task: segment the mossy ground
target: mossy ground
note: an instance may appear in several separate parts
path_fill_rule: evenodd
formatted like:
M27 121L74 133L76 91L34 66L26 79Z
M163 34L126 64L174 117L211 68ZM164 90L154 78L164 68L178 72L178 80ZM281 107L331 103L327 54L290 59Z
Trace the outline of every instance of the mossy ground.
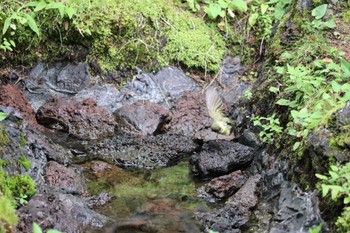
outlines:
M200 18L177 6L178 1L157 0L135 1L93 0L75 1L67 0L67 5L77 10L72 19L65 18L61 19L57 10L47 10L36 14L34 18L42 31L40 39L27 27L16 23L15 35L9 35L10 31L2 37L12 38L17 43L14 52L0 53L6 61L11 62L15 60L19 63L32 63L38 60L56 61L60 59L81 60L93 63L95 71L105 72L112 70L132 69L137 66L144 70L153 71L169 64L180 63L186 66L215 72L218 70L226 50L226 44L215 24L206 23ZM15 7L12 0L7 0L8 5L4 5L0 25L3 25L3 21L12 14ZM81 56L75 54L80 52L75 51L77 44L88 51ZM23 55L22 50L30 51L29 55Z

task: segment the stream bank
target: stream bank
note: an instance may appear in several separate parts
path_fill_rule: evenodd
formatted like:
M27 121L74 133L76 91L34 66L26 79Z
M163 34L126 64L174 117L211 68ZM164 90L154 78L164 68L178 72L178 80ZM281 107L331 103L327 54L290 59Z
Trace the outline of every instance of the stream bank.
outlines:
M82 64L76 65L71 64L62 69L48 68L53 75L48 80L45 68L37 75L32 75L38 68L34 68L26 80L32 84L42 85L40 94L32 91L40 89L36 86L21 90L13 86L2 87L1 101L16 108L25 107L22 114L10 107L1 108L10 115L3 123L9 132L17 130L9 135L14 142L25 138L26 144L19 148L15 142L11 144L15 156L25 155L31 162L30 169L20 173L30 175L36 183L37 191L25 206L19 208L20 222L17 229L21 232L28 232L32 222L38 222L43 229L53 228L65 232L97 232L107 228L113 233L122 229L126 232L131 228L143 232L163 232L167 228L171 232L201 232L211 230L221 232L253 232L261 228L265 232L305 232L321 223L326 226L319 213L317 198L314 192L304 192L296 185L289 182L287 176L289 167L288 163L274 160L247 125L250 117L248 111L237 111L240 107L238 99L249 85L237 79L237 72L220 77L233 80L228 83L232 88L224 94L237 96L232 103L225 99L229 106L236 107L230 110L233 115L236 109L237 128L234 137L218 135L209 129L211 122L204 104L204 97L199 86L176 67L166 68L155 75L144 73L138 75L119 92L110 86L89 86L90 74L80 71ZM70 79L63 74L72 73L88 84L74 95L64 81ZM9 103L9 94L26 93L21 102ZM61 88L57 89L57 83L47 83L59 77ZM22 126L15 125L18 120L23 120ZM190 83L183 86L183 79ZM4 92L11 87L11 92Z

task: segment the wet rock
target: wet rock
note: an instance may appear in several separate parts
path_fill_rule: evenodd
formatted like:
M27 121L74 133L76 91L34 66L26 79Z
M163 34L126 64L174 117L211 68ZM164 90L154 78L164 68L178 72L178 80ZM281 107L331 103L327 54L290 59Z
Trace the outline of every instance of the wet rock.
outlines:
M345 107L339 110L335 115L335 120L337 127L337 131L334 136L337 137L336 142L336 143L339 148L347 149L348 152L346 156L344 156L343 160L348 161L350 161L350 110L350 102L349 100Z
M201 213L196 216L204 227L208 230L209 229L223 233L241 232L239 229L247 223L249 219L251 214L251 210L255 207L258 201L257 190L257 185L261 179L261 175L256 175L249 178L240 190L227 201L225 207L209 213Z
M245 129L243 132L243 133L239 139L238 139L241 144L251 147L255 148L261 146L262 144L258 139L254 133L248 129Z
M251 162L254 156L254 150L251 148L238 143L220 140L221 141L210 141L204 144L200 153L192 155L190 163L191 165L191 169L194 175L200 178L204 178L227 174L228 173L246 166Z
M232 106L236 104L240 98L250 86L249 84L241 80L240 77L244 72L245 68L241 64L240 57L235 57L233 58L229 56L225 58L221 67L221 71L218 79L220 83L224 86L224 89L220 91L220 92L228 105Z
M242 174L241 170L239 170L226 175L222 176L212 179L209 183L204 186L204 188L206 192L207 193L215 198L220 199L224 199L230 196L237 191L243 186L246 181L246 179Z
M85 232L84 228L100 228L109 220L104 216L99 214L89 209L86 203L81 198L70 194L54 193L50 193L46 194L37 194L24 206L17 211L20 217L19 223L17 228L21 232L31 232L33 222L39 223L39 224L43 230L54 229L64 232Z
M27 138L28 131L24 125L20 125L16 122L20 121L15 118L12 122L8 116L8 119L2 121L0 127L0 158L6 162L6 166L3 166L3 170L7 172L11 176L17 174L25 174L29 175L36 181L40 181L41 176L42 168L46 163L46 157L40 157L36 158L26 140ZM37 166L38 172L31 168Z
M153 169L157 167L162 167L174 165L183 158L188 157L199 147L192 139L184 136L171 134L162 134L157 136L150 135L146 137L137 137L130 135L120 135L116 136L111 139L106 139L93 145L87 145L85 149L86 153L86 157L79 157L75 158L77 162L82 162L88 160L102 160L120 167L136 167L149 169Z
M229 135L227 136L216 133L210 129L211 123L212 125L212 120L209 115L204 97L204 95L199 92L184 92L182 97L175 101L171 110L171 114L172 120L170 123L170 131L175 133L184 135L203 140L214 140L219 139L232 140L234 137L234 135Z
M197 92L200 90L200 86L194 81L186 75L183 71L176 67L166 67L158 72L154 77L154 80L161 89L164 96L167 97L168 101L176 100L176 99L180 98L185 91L190 92Z
M38 125L35 118L35 114L23 92L16 86L14 85L7 85L0 87L0 105L9 106L10 106L18 110L26 121L32 126L34 127L38 127Z
M101 192L98 196L93 196L85 198L83 199L86 201L87 205L90 209L98 207L103 206L108 203L113 199L109 194L105 192Z
M48 188L47 187L45 180L43 176L45 173L45 168L47 165L48 160L56 161L65 164L69 164L71 155L69 151L60 146L55 144L45 136L41 134L38 134L38 130L30 128L25 121L21 124L17 123L21 120L16 117L20 114L15 110L8 117L7 119L1 122L1 133L5 136L6 144L2 146L2 150L0 150L0 158L6 161L7 165L2 168L10 175L17 174L25 174L30 176L34 180L38 192Z
M73 194L81 194L85 193L85 185L81 175L81 170L77 169L79 168L66 167L54 161L49 161L46 168L46 172L45 176L49 186L55 190L59 190L62 192Z
M86 99L90 99L94 100L97 104L97 105L106 109L111 113L115 112L120 105L119 103L118 105L119 98L118 100L119 91L112 85L104 85L100 86L96 85L95 86L85 89L81 90L78 94L73 97L72 99L77 102L81 102L85 100Z
M166 125L170 120L169 112L161 106L157 104L146 101L138 101L132 104L123 106L114 113L118 126L118 130L121 130L127 133L143 135L155 135L164 132Z
M278 203L274 212L274 216L271 225L270 233L288 233L293 232L308 233L310 228L316 228L319 224L323 224L323 229L326 229L327 227L326 223L321 218L318 206L318 200L316 191L312 192L304 192L299 188L295 185L292 185L287 182L285 182L282 187Z
M106 110L98 106L95 101L88 99L82 102L76 103L70 100L62 98L54 98L49 101L39 109L36 116L39 123L49 128L68 133L74 137L81 139L91 140L105 137L113 135L114 133L115 122L112 115Z
M49 67L47 64L40 62L33 68L28 76L24 81L23 91L25 90L26 95L31 105L35 112L45 103L50 99L54 97L68 97L74 95L88 86L90 82L90 77L88 65L84 63L73 64L71 63L64 63L58 62Z
M160 71L155 75L145 73L141 73L137 75L133 78L132 82L128 83L125 87L120 90L118 97L119 101L117 104L117 109L124 105L133 103L140 100L147 100L151 102L157 103L168 109L171 107L171 102L175 99L180 97L184 91L191 91L200 90L199 85L185 75L182 71L175 67L167 67Z
M348 101L345 107L341 109L336 113L336 117L338 124L339 125L344 127L350 125L350 101Z
M313 132L308 136L307 141L307 145L306 145L308 156L311 158L312 164L315 168L316 173L322 171L317 168L324 168L328 167L327 163L327 158L333 157L337 159L337 161L341 162L350 161L350 151L345 149L339 149L332 146L331 143L332 139L334 139L334 135L326 128L321 129Z

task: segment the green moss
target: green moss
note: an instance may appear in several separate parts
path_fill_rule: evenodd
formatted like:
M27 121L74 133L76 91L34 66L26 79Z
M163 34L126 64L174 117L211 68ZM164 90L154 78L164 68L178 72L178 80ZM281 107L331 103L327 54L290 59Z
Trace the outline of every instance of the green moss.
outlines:
M0 214L1 212L0 219L0 232L14 232L14 230L13 230L17 224L18 220L18 218L16 214L16 209L13 201L12 201L7 197L3 195L0 192Z
M350 206L346 207L345 207L341 215L336 222L336 225L338 232L346 233L350 233Z
M61 19L57 10L44 10L36 13L35 20L42 33L42 38L37 38L30 29L19 25L14 39L16 43L16 50L21 54L26 54L21 57L10 57L8 58L24 61L43 59L54 61L61 59L71 59L72 50L76 50L73 45L81 45L89 50L86 60L97 65L102 71L131 69L136 66L146 70L155 71L163 66L178 62L190 67L205 69L209 71L217 71L225 51L225 43L217 27L205 24L204 20L177 6L173 1L159 0L132 1L123 0L119 1L111 0L104 1L100 0L87 0L79 1L67 0L69 6L77 10L71 21L67 19ZM3 19L11 15L19 6L12 6L5 9ZM32 54L20 53L21 50L27 49L29 43Z
M195 17L188 12L179 12L175 11L169 16L169 21L173 28L167 34L168 38L168 42L164 49L164 60L166 57L172 60L179 61L190 67L204 68L210 71L218 71L222 59L226 49L225 47L225 43L216 28L211 28L200 19Z
M7 145L9 141L8 137L6 135L6 131L4 130L2 125L0 125L0 154L5 152L3 147Z
M19 163L20 161L20 163L27 172L29 171L31 164L30 160L26 158L26 157L22 155L20 158Z
M8 187L11 191L15 198L25 197L24 196L30 197L34 195L36 191L35 184L32 178L27 175L14 175L16 176L9 177L6 182Z
M21 146L25 146L27 143L24 135L23 132L20 132L21 144Z
M89 59L97 59L100 66L103 70L115 69L119 67L131 67L142 64L146 68L152 69L169 64L173 61L181 62L189 67L198 67L213 71L217 71L225 50L225 44L217 30L209 27L200 19L187 12L175 7L171 2L162 0L154 1L135 1L129 1L111 2L110 9L118 9L109 11L105 8L106 13L100 16L89 17L83 24L99 25L98 27L94 26L90 29L93 37L92 52L89 56ZM104 4L100 4L95 11L104 6ZM116 17L119 21L117 22L113 21Z
M350 21L350 10L349 9L347 10L341 14L341 16L345 23L349 23Z
M9 189L7 185L7 181L8 177L7 176L2 169L1 165L0 168L0 232L13 232L7 230L15 227L17 223L16 208L14 198L12 197L12 193L10 189Z

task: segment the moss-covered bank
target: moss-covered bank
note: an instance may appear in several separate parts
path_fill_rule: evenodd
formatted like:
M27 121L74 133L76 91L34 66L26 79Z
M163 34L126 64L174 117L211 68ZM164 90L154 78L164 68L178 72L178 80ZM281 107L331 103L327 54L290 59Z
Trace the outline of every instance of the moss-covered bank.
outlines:
M31 14L38 27L39 35L32 29L28 23L21 23L14 17L11 21L11 25L0 39L13 40L15 44L14 51L1 52L2 58L9 62L13 61L20 62L35 62L39 60L46 60L50 61L63 59L84 60L91 62L96 71L118 70L134 68L136 66L146 70L154 70L160 67L179 62L189 67L200 68L210 71L217 71L221 62L226 49L226 45L217 27L204 23L203 19L196 16L176 5L177 1L155 0L138 1L92 0L76 1L66 0L62 16L59 8L38 8L30 5L23 7L24 3L20 6L12 0L6 0L2 7L2 14L0 18L0 29L4 29L5 21L15 15L25 18ZM25 49L31 55L22 54ZM53 1L45 1L46 5Z

